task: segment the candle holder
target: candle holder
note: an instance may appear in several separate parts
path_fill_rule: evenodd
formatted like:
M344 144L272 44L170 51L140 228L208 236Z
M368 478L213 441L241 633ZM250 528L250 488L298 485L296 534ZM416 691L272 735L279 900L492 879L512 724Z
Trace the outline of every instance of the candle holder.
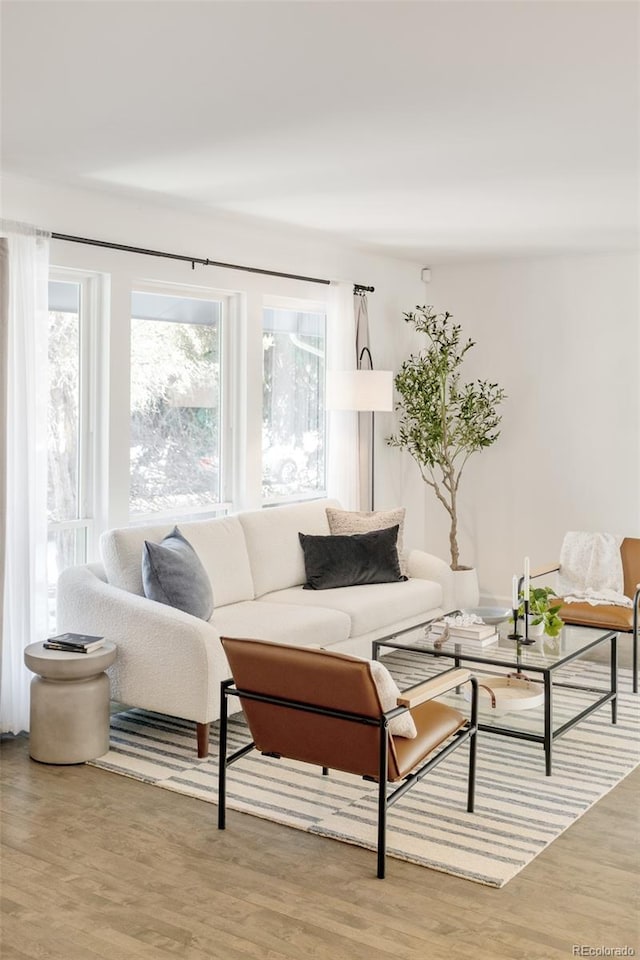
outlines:
M518 609L517 607L512 610L513 616L513 623L514 625L512 633L508 634L508 639L519 641L522 639L521 634L518 633Z
M525 629L524 637L519 641L523 644L529 645L536 643L535 638L529 638L529 600L525 599L523 602L524 610L524 631Z

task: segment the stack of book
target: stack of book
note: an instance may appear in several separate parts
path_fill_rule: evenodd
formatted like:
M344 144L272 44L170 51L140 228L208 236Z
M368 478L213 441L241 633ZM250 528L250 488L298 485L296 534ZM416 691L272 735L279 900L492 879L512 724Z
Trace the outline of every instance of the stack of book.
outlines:
M100 636L95 636L68 632L47 639L43 645L45 649L79 653L89 653L103 646L104 642L104 638Z
M458 625L441 620L432 624L430 637L435 640L448 630L449 636L455 641L474 642L481 646L485 646L498 642L499 636L496 627L493 625L482 623L475 623L464 625Z

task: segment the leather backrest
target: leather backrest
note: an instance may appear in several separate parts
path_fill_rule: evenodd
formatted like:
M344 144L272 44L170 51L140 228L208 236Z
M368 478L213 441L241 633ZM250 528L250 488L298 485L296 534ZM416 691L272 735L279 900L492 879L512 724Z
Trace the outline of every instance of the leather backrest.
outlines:
M368 662L344 654L313 650L249 639L221 638L236 686L251 692L288 699L301 703L364 715L373 718L380 717L382 710ZM241 698L242 705L257 750L361 775L376 776L378 769L379 727L253 701ZM397 766L392 740L390 736L389 761L390 773L396 774Z
M640 539L636 538L625 538L621 545L621 551L624 579L624 594L633 600L638 583L640 585Z

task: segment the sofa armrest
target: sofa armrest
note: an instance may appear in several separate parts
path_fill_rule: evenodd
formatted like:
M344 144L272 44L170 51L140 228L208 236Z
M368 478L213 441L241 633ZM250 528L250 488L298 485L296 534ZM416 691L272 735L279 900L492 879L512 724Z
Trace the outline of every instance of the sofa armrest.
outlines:
M408 575L413 578L435 581L441 585L443 594L442 607L444 612L450 612L455 608L453 574L449 565L438 557L420 550L412 550L409 554L407 561Z
M204 723L219 717L219 684L229 673L218 633L210 624L174 608L131 593L109 584L102 579L98 565L69 568L62 573L58 582L58 629L103 635L117 644L117 659L109 671L112 683L112 698L125 704Z

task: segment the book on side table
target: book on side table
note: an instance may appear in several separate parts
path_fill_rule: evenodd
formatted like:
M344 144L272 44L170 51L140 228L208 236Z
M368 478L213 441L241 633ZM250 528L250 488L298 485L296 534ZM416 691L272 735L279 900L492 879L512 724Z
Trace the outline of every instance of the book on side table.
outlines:
M104 637L67 632L47 639L43 645L45 649L67 651L65 652L89 653L103 646L104 642Z

